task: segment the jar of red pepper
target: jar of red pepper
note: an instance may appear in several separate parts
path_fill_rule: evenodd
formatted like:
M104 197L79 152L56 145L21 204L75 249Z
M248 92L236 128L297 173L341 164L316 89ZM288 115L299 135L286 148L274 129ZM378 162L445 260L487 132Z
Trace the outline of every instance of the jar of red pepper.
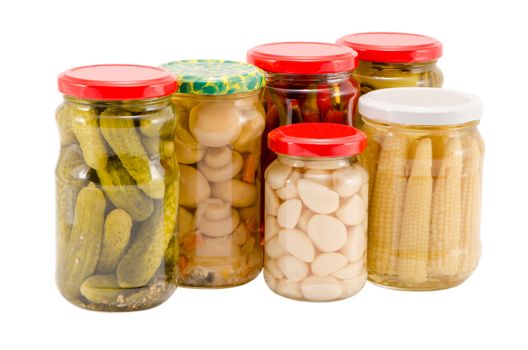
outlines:
M247 61L266 71L266 87L263 95L266 112L266 128L264 135L281 125L305 122L326 122L353 125L353 119L359 95L359 86L352 76L352 71L357 65L357 53L350 48L337 44L313 42L284 42L266 44L255 47L247 52ZM263 147L261 168L265 169L275 158L275 154ZM264 146L268 143L265 136L262 141Z

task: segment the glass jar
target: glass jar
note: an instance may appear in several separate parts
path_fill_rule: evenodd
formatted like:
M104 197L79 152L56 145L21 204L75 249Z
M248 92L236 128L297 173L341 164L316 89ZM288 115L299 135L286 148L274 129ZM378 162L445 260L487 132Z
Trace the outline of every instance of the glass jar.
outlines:
M357 293L365 284L367 277L366 265L368 186L368 174L357 162L357 156L366 147L366 137L362 132L349 126L327 123L308 124L304 123L280 127L269 133L268 147L279 156L265 171L265 255L264 278L271 290L280 295L294 299L312 301L327 301L347 298Z
M407 290L435 290L456 286L468 278L477 265L480 254L480 240L479 235L481 179L484 148L482 140L477 129L482 109L480 100L474 96L460 92L435 88L395 88L374 91L362 96L359 103L359 111L363 117L365 132L369 138L369 144L366 150L360 157L361 164L368 170L371 181L370 191L368 263L369 279L376 284Z
M247 52L247 61L266 71L266 87L263 98L266 111L266 128L263 140L263 146L267 142L266 138L268 133L279 126L297 123L315 122L319 123L324 122L352 125L359 96L359 85L352 76L352 70L357 66L357 52L343 46L329 43L305 42L285 42L261 45L253 48ZM262 169L266 168L276 157L274 153L263 147Z
M56 170L57 258L57 285L63 296L72 303L83 308L102 311L130 311L151 308L164 302L176 289L175 272L178 250L175 236L178 188L178 168L174 156L174 114L170 104L170 95L176 88L175 81L170 73L160 68L128 65L100 65L74 68L59 75L59 89L64 95L64 101L55 113L61 140L61 151Z
M443 74L436 64L437 60L442 54L442 44L436 39L422 35L403 33L379 32L361 33L347 35L339 39L337 43L347 46L357 51L359 59L358 67L354 70L353 75L361 87L361 95L376 89L399 87L441 87L443 82ZM361 121L359 117L356 126L361 127Z
M199 287L225 287L241 285L250 281L258 275L262 266L262 248L260 244L260 217L259 212L261 135L264 129L265 114L258 95L264 85L264 74L257 68L242 62L211 60L187 60L168 63L163 66L175 73L179 84L178 90L171 98L177 117L175 153L181 169L180 186L180 207L178 224L180 241L179 274L179 283L184 286Z

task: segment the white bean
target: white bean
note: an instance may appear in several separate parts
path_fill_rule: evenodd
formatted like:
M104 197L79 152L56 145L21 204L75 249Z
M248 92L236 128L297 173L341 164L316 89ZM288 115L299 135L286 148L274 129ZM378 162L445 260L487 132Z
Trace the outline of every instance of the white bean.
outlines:
M344 267L347 263L347 258L341 254L337 253L324 253L317 256L313 262L311 266L311 270L314 275L321 277L329 275L339 270Z
M276 259L266 259L265 265L265 269L275 277L275 278L280 279L284 277L284 275L279 266Z
M300 284L286 279L282 279L278 281L277 282L276 288L275 292L283 296L295 299L301 299L302 297L301 289L300 288Z
M265 186L265 203L266 215L271 215L276 216L280 204L280 200L279 199L273 190L266 181Z
M304 262L313 262L315 255L315 250L311 240L307 235L300 231L296 229L284 229L279 232L278 236L278 240L281 246L285 248L289 253L296 257L300 260Z
M362 199L359 195L355 195L350 198L346 200L336 212L336 216L344 223L347 225L355 225L361 223L364 219L366 215L366 208L364 203Z
M284 275L291 281L298 282L304 279L308 274L309 270L308 265L304 262L291 255L287 254L282 256L277 260L278 266Z
M356 225L349 228L347 235L346 241L340 251L342 254L346 256L349 262L354 262L359 260L363 255L366 249L366 242L365 235L363 230L362 225Z
M340 197L349 197L353 195L358 192L361 187L363 183L363 178L361 173L357 169L351 168L343 168L337 170L333 172L332 176L333 184L333 188L338 192Z
M308 169L304 174L304 178L323 185L327 187L331 187L332 185L332 173L326 170L318 169Z
M278 237L274 237L267 242L265 244L265 253L272 258L276 259L283 255L287 253L287 251L279 242L279 241Z
M357 277L361 272L365 270L365 265L363 261L361 260L356 261L356 262L348 264L337 271L333 272L331 275L342 280L346 280Z
M324 252L333 252L342 248L347 238L347 233L345 225L335 217L327 215L320 215L316 214L308 221L307 230L308 235L318 249Z
M301 284L301 290L303 295L307 300L318 301L325 301L334 300L342 294L343 290L342 284L336 279L330 276L321 277L313 276L308 276Z
M271 187L271 188L275 190L283 187L286 181L292 170L292 168L288 166L283 164L277 160L274 160L268 167L265 172L265 177L267 182Z
M298 199L293 199L283 202L279 207L277 213L277 219L280 226L284 228L292 229L296 226L300 216L302 207L302 202Z
M328 189L327 187L312 181L304 179L300 179L297 184L297 189L304 204L313 211L320 214L328 214L333 212L339 208L339 195L334 191Z
M265 225L265 242L267 242L272 238L278 235L278 233L281 229L277 221L276 217L270 215L266 218Z

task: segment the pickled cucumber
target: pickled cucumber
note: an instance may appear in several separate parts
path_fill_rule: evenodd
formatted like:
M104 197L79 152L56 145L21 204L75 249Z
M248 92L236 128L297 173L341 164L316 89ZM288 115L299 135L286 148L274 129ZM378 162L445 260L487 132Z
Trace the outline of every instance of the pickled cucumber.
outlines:
M85 161L91 167L98 170L104 168L106 165L108 156L104 140L100 133L98 122L98 117L94 109L86 110L72 109L72 130L78 141L82 150Z
M167 190L164 199L164 216L165 238L164 237L165 250L170 241L174 238L176 229L177 208L178 198L178 188L179 184L177 178L176 180L168 181L167 186Z
M171 157L174 153L174 141L162 140L157 137L142 137L142 143L149 157L155 157L159 155L162 157Z
M67 104L63 104L56 110L56 119L58 126L61 144L61 145L65 145L75 143L76 139L75 135L72 130L72 121L71 108Z
M66 246L74 219L74 209L78 192L87 184L90 171L90 167L85 163L80 146L76 144L73 144L62 147L56 170L56 191L57 205L56 209L57 225L57 260L59 265L63 258Z
M151 215L154 207L153 200L137 188L133 179L122 165L118 159L113 158L108 161L106 169L98 170L97 173L103 190L113 204L117 207L125 210L131 216L134 221L143 221Z
M173 111L171 107L167 107L160 110L155 111L144 114L141 114L139 124L141 133L148 137L170 137L174 130L175 125L173 115Z
M123 288L130 288L143 286L151 279L160 265L163 259L165 248L165 225L163 205L157 202L153 214L145 221L141 225L136 235L135 239L131 242L130 246L118 264L116 272L119 286Z
M147 182L139 184L138 185L139 188L150 197L154 199L163 199L165 192L165 183L163 178L164 170L161 166L159 162L159 158L154 158L150 165L151 180Z
M103 274L110 273L114 271L119 261L120 260L129 241L132 224L132 220L129 214L122 209L113 209L107 216L104 225L104 232L101 253L97 266L96 271Z
M71 300L78 296L80 292L80 286L83 281L94 272L98 261L103 235L103 228L105 213L106 203L103 192L91 183L80 191L76 202L75 209L74 220L69 240L66 248L66 252L64 262L58 275L60 290L67 299Z
M85 280L81 285L80 290L81 294L88 300L95 303L110 304L116 300L126 291L119 287L115 275L93 275Z
M101 131L104 137L122 163L124 167L132 177L139 184L143 184L148 183L151 179L151 175L150 162L147 154L135 129L134 122L131 116L131 113L117 108L108 108L101 113L100 121Z

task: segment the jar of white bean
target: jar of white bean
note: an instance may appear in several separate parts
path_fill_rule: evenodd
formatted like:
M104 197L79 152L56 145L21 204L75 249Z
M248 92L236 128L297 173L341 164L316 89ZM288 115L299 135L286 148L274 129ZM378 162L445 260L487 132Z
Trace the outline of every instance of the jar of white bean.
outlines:
M356 294L365 284L367 277L366 265L368 189L368 174L357 162L356 156L366 148L366 136L360 131L350 126L327 123L285 125L274 130L268 134L268 147L279 156L265 171L265 255L264 278L270 289L280 295L294 299L313 301L328 301L346 298Z

